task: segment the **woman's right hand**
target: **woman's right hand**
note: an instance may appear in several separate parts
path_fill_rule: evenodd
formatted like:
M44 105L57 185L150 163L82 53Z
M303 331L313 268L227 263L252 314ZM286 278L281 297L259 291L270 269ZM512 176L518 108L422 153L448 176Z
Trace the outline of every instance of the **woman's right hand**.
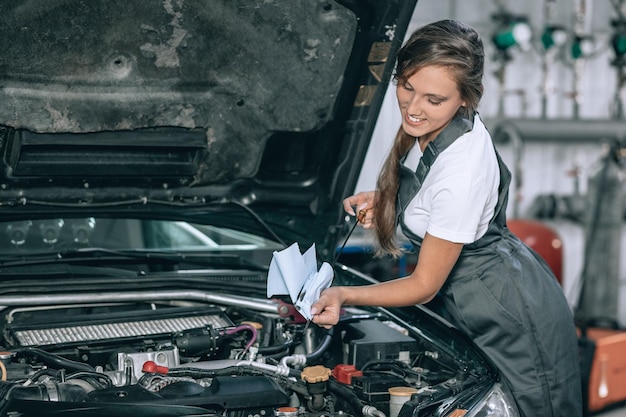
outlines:
M366 192L361 192L346 198L343 201L344 209L349 215L356 216L359 222L364 228L368 229L373 226L374 208L377 194L376 191L370 191Z
M310 312L312 316L312 322L320 326L328 329L338 323L340 316L343 303L342 290L343 287L332 286L322 291L319 299L312 305Z

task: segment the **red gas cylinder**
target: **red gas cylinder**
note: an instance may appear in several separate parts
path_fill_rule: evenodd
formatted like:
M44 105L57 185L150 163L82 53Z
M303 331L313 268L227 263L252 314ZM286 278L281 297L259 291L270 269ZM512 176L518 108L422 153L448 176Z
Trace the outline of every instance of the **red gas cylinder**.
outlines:
M507 225L511 232L514 234L528 246L534 250L547 262L558 281L562 286L562 266L563 256L562 241L556 231L547 225L539 221L526 219L508 219Z

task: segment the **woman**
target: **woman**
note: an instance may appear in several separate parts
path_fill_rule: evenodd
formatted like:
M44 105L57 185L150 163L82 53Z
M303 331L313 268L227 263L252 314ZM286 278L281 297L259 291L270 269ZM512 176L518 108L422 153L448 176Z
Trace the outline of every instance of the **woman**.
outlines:
M510 174L494 148L491 138L476 111L482 95L484 52L481 39L473 29L457 21L445 20L419 28L399 52L395 75L396 93L402 117L402 124L378 179L376 192L359 193L344 200L345 212L355 216L355 208L364 215L359 219L365 228L373 227L381 252L398 256L401 252L395 240L397 225L418 251L417 265L409 276L369 286L327 288L312 307L313 322L328 327L337 323L341 305L404 306L430 302L437 295L445 308L446 317L476 342L499 367L515 398L522 414L527 417L582 416L582 397L576 332L572 315L561 288L545 262L507 230L505 216Z

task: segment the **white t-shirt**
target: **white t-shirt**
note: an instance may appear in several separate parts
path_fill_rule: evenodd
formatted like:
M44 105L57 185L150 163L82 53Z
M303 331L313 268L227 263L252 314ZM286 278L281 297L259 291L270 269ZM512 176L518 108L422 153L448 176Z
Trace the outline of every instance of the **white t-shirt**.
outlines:
M431 167L420 190L407 207L404 214L404 222L412 232L423 238L426 232L433 236L457 243L473 243L485 234L497 203L500 177L498 164L491 138L480 118L476 114L473 129L460 137L446 149L440 153ZM410 150L404 163L408 168L415 170L423 153L417 144Z

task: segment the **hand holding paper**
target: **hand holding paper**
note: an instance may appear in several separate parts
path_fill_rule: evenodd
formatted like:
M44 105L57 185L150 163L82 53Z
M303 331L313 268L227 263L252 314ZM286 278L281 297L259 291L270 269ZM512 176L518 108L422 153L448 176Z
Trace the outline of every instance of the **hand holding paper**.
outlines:
M289 294L293 304L299 312L309 321L312 317L310 311L312 304L318 300L322 291L331 285L334 274L332 267L324 261L318 272L315 248L314 244L302 255L297 242L283 250L274 252L268 275L267 296Z

